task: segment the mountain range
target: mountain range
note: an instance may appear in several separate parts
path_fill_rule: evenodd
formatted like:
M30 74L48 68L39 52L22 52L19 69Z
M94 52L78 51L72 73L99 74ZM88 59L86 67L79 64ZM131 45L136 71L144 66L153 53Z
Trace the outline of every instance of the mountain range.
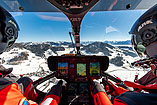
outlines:
M13 74L17 75L24 74L32 75L38 73L39 73L43 76L43 71L49 72L49 69L47 65L47 58L50 56L60 56L64 54L75 53L75 51L71 42L43 42L39 43L35 42L24 42L22 43L15 43L12 47L2 54L0 56L0 64L1 64L7 68L13 67ZM89 55L104 56L108 56L110 60L110 64L108 69L107 72L109 72L114 75L118 75L125 79L133 80L134 76L137 72L141 72L139 74L143 75L144 72L133 70L133 69L130 64L132 62L136 60L137 59L139 59L136 54L132 49L132 48L129 43L128 45L124 42L126 44L119 45L115 43L120 43L121 42L115 42L114 44L103 42L94 41L90 42L82 42L80 47L82 56L83 55ZM122 73L126 72L125 75Z
M126 45L126 43L129 41L121 42L123 41L118 42L114 42L116 44L112 45L112 44L107 44L110 43L112 43L108 41L109 42L108 43L105 42L91 42L85 43L85 42L81 44L81 53L84 55L102 55L109 56L110 60L110 64L111 63L117 66L123 66L123 65L128 57L133 58L138 56L133 52L133 51L131 47ZM15 54L15 51L11 51L14 49L18 49L25 50L23 49L30 51L30 52L36 54L34 55L43 58L47 58L47 57L52 55L53 56L65 54L70 53L74 53L74 48L73 48L71 43L69 42L48 42L38 43L28 42L26 43L16 43L11 47L13 48L8 49L7 52L11 52L10 54ZM21 63L18 61L28 60L29 54L27 51L22 51L20 54L17 50L16 52L18 55L13 57L13 58L7 60L8 62L6 63L11 64ZM118 44L120 43L125 43L125 46L113 46ZM7 55L9 56L11 55ZM113 40L112 42L113 43Z

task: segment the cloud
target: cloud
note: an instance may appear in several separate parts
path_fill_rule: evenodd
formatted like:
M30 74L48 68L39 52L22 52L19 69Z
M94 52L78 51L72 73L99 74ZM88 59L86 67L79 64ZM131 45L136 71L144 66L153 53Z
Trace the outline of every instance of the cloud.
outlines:
M90 15L93 16L95 15L95 12L91 12Z
M111 26L110 26L106 28L106 34L112 32L119 32L117 29Z
M21 12L11 12L11 14L13 17L22 16L24 14Z
M45 20L56 21L67 21L69 20L65 17L58 17L52 16L42 15L38 15L39 17Z

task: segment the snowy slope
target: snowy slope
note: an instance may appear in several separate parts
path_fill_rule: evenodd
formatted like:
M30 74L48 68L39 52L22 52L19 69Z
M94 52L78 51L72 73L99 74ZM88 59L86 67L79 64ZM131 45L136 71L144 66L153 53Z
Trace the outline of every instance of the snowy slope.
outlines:
M36 43L28 42L30 43L26 43L18 44L11 49L7 52L5 52L1 55L0 56L1 60L1 64L5 66L6 68L13 67L13 74L17 75L31 73L35 73L43 71L47 71L49 70L47 64L47 58L50 56L55 56L69 53L73 52L74 49L71 47L71 43L67 42L52 42ZM124 48L118 47L122 45L112 46L112 45L101 42L95 42L85 43L85 41L81 47L81 53L84 55L98 55L102 56L105 55L109 57L110 59L110 65L107 71L105 71L111 74L111 75L115 75L119 77L124 80L129 80L133 81L134 79L135 74L139 74L139 76L145 75L146 71L141 70L137 70L136 68L132 68L130 67L130 63L138 59L139 59L133 51L128 49L128 45L126 49L124 46L126 45L123 45L123 47ZM35 76L31 78L37 79Z
M15 48L11 50L8 52L4 52L1 56L0 54L1 59L5 60L5 62L3 64L6 68L13 67L13 71L12 73L16 75L24 74L32 72L34 72L38 71L39 67L43 67L45 69L43 70L48 70L48 65L47 67L46 61L45 59L37 56L33 53L28 50L24 49ZM16 62L20 64L15 65L17 64L12 65L7 63L9 63L9 60L13 59L15 57L20 56L21 51L22 52L24 52L28 54L28 58L29 59L20 61Z

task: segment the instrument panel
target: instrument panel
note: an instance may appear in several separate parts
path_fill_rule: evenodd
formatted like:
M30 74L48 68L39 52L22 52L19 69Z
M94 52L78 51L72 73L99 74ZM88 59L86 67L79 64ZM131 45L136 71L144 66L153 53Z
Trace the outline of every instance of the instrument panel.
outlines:
M86 82L90 79L98 79L102 77L102 72L107 70L107 69L109 65L109 58L106 56L50 56L48 59L48 65L50 70L52 71L56 71L56 77L59 79L64 79L69 81L78 82Z
M89 8L90 9L100 0L47 0L48 2L56 7L60 10L65 13L74 14L79 14L88 10L89 12Z

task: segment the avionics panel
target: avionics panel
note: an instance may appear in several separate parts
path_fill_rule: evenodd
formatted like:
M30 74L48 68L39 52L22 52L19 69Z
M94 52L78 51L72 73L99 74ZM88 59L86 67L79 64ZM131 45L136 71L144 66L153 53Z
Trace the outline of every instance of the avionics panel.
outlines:
M109 63L109 58L106 56L50 56L48 59L48 66L51 71L56 71L56 77L60 79L64 79L69 81L80 82L86 82L90 79L96 79L101 78L102 74L102 72L107 70Z

